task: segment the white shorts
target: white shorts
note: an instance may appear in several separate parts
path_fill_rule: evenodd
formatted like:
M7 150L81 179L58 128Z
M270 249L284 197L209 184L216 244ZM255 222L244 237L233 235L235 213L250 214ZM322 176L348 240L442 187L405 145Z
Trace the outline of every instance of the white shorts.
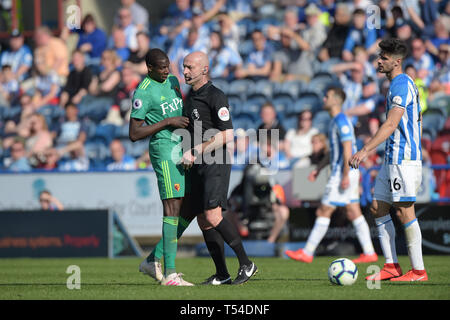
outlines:
M327 184L325 188L325 192L322 198L321 203L328 206L333 207L342 207L347 205L350 203L355 203L359 202L359 182L360 174L359 170L350 169L349 176L350 184L347 189L340 189L341 178L341 174L337 174L330 177Z
M418 191L421 184L422 176L422 161L415 161L403 160L401 165L392 164L394 165L383 164L376 178L374 190L374 200L379 200L390 204L394 202L415 202Z

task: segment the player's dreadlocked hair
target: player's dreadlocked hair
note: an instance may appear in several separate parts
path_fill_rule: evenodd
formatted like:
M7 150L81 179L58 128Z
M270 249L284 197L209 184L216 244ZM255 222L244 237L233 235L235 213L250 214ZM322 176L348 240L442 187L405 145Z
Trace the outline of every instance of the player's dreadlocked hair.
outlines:
M390 55L394 55L399 56L403 59L407 56L408 50L406 44L402 40L395 38L392 38L383 40L379 43L379 47L380 47L382 51Z
M154 66L161 60L168 60L168 57L166 53L160 49L156 48L149 50L145 58L146 64L147 66L151 65Z

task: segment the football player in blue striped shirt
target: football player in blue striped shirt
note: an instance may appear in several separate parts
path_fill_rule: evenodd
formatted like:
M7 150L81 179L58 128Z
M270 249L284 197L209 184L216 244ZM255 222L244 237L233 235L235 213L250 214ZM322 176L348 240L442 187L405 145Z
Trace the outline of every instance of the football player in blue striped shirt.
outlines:
M422 177L421 129L422 124L420 100L418 90L412 79L402 71L402 63L407 53L407 47L403 41L396 39L386 39L379 43L380 51L378 61L378 72L385 74L390 81L390 86L387 98L386 120L376 133L359 152L353 155L349 162L350 167L358 168L361 161L366 157L369 152L386 140L385 159L376 179L374 194L371 211L375 218L383 253L386 259L383 269L380 272L365 278L369 280L412 281L427 281L428 277L424 265L422 253L422 240L421 231L415 213L414 205ZM397 258L395 246L395 229L389 211L392 205L396 208L398 217L404 227L407 247L412 269L403 275Z

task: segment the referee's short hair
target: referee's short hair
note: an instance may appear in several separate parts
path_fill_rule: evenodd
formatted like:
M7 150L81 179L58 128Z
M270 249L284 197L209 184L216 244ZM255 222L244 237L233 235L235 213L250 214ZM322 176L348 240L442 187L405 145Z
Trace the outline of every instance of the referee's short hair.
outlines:
M145 58L146 64L147 66L151 65L154 66L156 65L158 61L163 60L169 60L169 59L166 53L160 49L156 48L149 50Z
M408 50L406 45L405 42L399 39L395 38L388 38L390 39L385 39L380 42L379 46L381 50L389 55L394 55L399 56L403 59L407 56Z

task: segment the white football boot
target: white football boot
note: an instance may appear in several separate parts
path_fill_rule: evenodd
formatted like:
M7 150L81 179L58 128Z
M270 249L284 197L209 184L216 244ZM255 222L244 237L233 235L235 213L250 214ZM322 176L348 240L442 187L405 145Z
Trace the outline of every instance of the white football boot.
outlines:
M157 281L161 282L164 277L162 272L161 263L159 262L150 262L150 263L145 259L146 260L142 261L139 267L139 271L143 273L144 274L148 275Z

